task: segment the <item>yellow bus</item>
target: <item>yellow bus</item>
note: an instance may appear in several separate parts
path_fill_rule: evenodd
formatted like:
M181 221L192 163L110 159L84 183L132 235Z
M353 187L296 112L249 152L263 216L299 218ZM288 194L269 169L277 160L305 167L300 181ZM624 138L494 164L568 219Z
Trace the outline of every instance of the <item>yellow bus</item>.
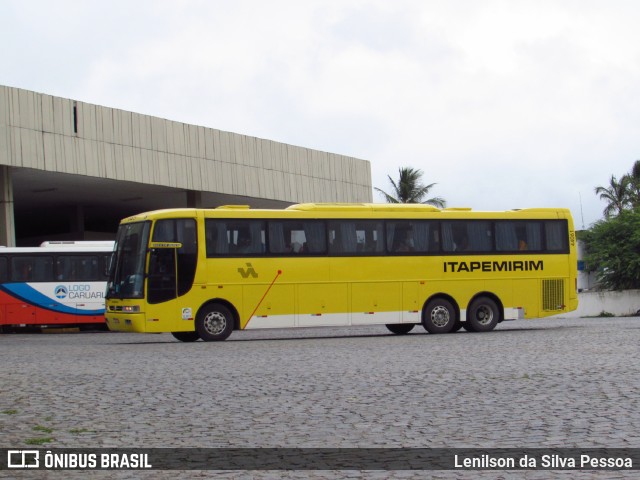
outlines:
M105 317L110 330L136 332L170 332L180 341L217 341L226 339L234 330L269 328L366 325L383 324L394 334L406 334L419 324L431 333L449 333L463 329L474 332L490 331L503 321L560 314L577 309L577 267L575 230L568 209L528 209L497 212L473 211L469 209L442 209L420 204L297 204L282 210L252 209L246 206L225 206L213 209L172 209L144 213L122 220L118 232L107 285Z

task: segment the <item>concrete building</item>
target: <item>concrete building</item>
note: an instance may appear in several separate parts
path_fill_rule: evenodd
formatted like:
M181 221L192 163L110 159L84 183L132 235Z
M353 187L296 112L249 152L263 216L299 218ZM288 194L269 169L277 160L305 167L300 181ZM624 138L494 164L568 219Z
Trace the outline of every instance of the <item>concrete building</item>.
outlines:
M149 116L0 85L0 245L32 245L46 239L112 239L120 219L139 212L160 208L181 207L213 207L225 204L247 204L253 207L281 207L300 202L372 202L370 162L356 158Z

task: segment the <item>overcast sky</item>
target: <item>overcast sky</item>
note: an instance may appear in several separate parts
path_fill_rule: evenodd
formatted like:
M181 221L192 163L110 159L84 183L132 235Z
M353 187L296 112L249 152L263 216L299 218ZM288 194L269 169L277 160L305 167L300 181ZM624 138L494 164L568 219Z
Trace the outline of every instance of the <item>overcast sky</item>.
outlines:
M387 175L396 177L399 166L423 169L426 183L437 182L431 193L445 198L449 205L484 210L555 206L571 208L578 228L600 219L605 204L596 197L593 188L628 172L640 153L640 2L633 0L467 0L369 1L365 0L95 1L91 0L63 1L0 0L0 84L370 160L373 185L389 191ZM373 201L384 201L376 192Z

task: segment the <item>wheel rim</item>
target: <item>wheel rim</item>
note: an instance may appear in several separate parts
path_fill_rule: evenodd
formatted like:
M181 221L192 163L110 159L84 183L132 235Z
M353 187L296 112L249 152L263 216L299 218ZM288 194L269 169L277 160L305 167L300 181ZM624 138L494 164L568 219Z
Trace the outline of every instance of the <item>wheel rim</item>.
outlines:
M442 306L437 306L433 308L430 315L432 324L437 327L443 327L447 325L450 320L450 313L448 309Z
M481 325L485 326L490 324L493 322L494 314L493 309L486 305L482 305L477 308L475 315L476 321Z
M211 312L207 314L204 320L204 327L208 334L213 335L218 335L222 333L226 328L227 320L225 316L220 312Z

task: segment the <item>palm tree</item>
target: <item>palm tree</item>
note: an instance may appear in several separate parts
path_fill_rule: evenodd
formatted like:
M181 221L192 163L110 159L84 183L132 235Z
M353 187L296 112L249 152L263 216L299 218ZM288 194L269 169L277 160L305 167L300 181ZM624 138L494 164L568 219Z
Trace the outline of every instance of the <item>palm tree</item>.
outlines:
M627 184L628 199L629 204L630 202L631 207L636 208L640 206L640 160L637 160L634 164L630 173L624 176L627 178L628 186Z
M623 176L619 182L613 174L608 187L599 186L595 188L595 192L601 200L608 202L603 212L606 219L619 214L630 204L629 192L629 188L631 177L628 175Z
M393 194L389 194L379 188L375 187L375 190L381 193L385 198L388 203L418 203L429 204L441 208L446 207L446 201L440 197L435 197L424 200L430 190L437 183L434 183L424 186L421 181L423 171L409 167L401 167L399 170L399 178L397 182L390 176L387 176L393 188Z

